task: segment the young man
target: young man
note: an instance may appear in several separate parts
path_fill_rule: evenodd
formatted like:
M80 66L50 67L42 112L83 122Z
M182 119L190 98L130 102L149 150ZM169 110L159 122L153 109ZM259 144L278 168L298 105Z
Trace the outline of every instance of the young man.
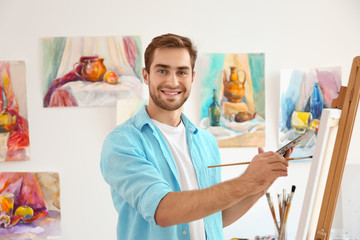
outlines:
M144 82L149 86L150 99L148 105L139 111L135 116L113 130L105 140L101 157L101 168L103 176L110 186L114 205L119 214L117 230L118 240L130 239L167 240L183 239L202 240L219 240L224 238L222 228L231 224L243 215L266 191L279 176L287 176L287 162L284 157L273 152L265 152L259 147L259 154L254 157L244 174L234 179L221 183L220 168L210 169L206 166L220 164L219 151L214 137L206 131L193 125L182 112L182 106L189 96L195 75L194 68L197 52L188 38L172 34L166 34L153 39L145 51L145 67L143 71ZM291 151L287 151L286 157L290 155Z

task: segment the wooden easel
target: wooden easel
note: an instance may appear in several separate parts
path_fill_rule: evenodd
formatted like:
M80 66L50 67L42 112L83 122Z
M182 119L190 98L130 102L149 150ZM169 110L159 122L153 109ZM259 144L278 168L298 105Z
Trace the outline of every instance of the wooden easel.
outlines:
M315 240L327 240L329 239L334 216L337 201L342 179L344 169L354 124L360 96L360 56L354 58L349 80L347 87L341 87L339 97L333 101L332 108L337 108L342 110L337 134L329 171L319 217L315 236Z

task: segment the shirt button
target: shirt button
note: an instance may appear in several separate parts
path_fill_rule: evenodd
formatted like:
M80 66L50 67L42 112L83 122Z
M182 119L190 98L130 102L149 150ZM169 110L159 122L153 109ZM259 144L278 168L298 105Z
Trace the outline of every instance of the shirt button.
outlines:
M185 235L188 233L185 231L182 232L184 236Z

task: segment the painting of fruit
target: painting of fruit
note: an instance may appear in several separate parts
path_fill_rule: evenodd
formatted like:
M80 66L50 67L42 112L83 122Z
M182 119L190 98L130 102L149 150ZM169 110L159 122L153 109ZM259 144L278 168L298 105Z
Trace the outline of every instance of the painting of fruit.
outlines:
M139 99L139 104L143 96L143 84L141 71L142 63L142 48L140 36L112 36L110 37L58 37L44 38L42 41L43 64L42 68L43 88L43 106L47 108L50 107L72 107L115 106L118 100Z
M60 192L59 177L58 173L52 172L0 172L0 239L37 239L60 238L60 221L61 217L60 210ZM37 231L32 231L32 229L37 229Z
M0 162L5 161L21 161L30 159L29 127L27 117L26 79L25 66L25 61L0 61L0 120Z

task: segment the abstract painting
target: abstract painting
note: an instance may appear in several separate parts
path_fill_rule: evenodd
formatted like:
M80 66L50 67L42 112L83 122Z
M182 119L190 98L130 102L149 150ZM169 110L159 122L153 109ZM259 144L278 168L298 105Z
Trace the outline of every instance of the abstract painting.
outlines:
M0 172L0 239L50 239L59 238L61 230L60 227L60 194L59 177L58 173L50 172Z
M201 96L200 103L201 107L200 120L200 127L204 128L214 135L217 141L219 147L263 147L265 144L265 97L264 74L264 53L254 53L252 54L204 54L200 56L197 62L196 73L196 77L201 80Z
M142 59L141 39L137 36L124 36L120 37L60 37L44 38L42 41L42 67L43 89L43 107L97 106L116 105L118 100L134 100L142 98L142 93L143 83L141 75Z
M0 61L0 78L1 82L0 87L1 96L0 99L0 161L14 161L29 160L30 151L29 134L29 129L27 117L26 79L25 64L23 61Z
M279 147L281 147L304 132L309 129L318 130L320 123L322 109L331 107L332 100L337 98L341 85L341 71L340 67L330 67L328 68L314 68L307 70L287 69L281 71L280 88L280 108L279 127L280 131L279 136ZM295 148L292 154L293 157L311 156L313 154L316 141L316 134Z

